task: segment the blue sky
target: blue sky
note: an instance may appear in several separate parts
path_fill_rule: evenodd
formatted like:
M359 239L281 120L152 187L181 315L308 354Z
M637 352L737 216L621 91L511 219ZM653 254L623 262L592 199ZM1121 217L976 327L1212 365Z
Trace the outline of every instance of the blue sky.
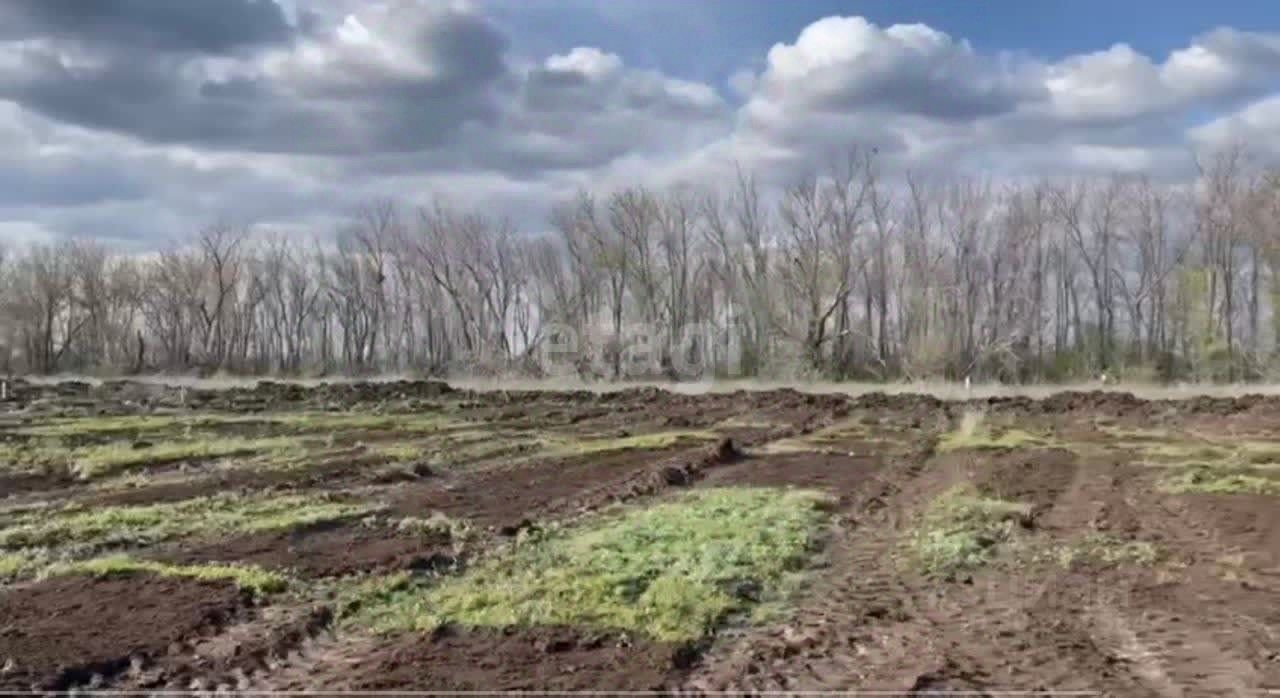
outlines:
M1194 0L1079 0L1058 2L1039 0L608 0L566 3L546 0L494 1L494 10L514 32L517 46L538 52L567 50L575 46L599 45L621 55L628 63L691 78L724 81L741 66L759 62L774 43L793 40L805 26L823 17L860 15L879 25L922 23L969 42L982 52L1019 51L1050 60L1125 43L1150 56L1163 56L1183 46L1189 38L1223 25L1265 32L1280 31L1280 4L1274 0L1235 0L1227 2L1198 2Z
M442 0L1 0L0 5L0 242L84 234L144 250L218 220L309 234L331 233L366 202L390 198L408 207L439 201L510 218L522 229L545 230L551 206L583 189L719 187L744 166L775 191L851 147L876 148L887 172L927 172L949 177L1107 176L1122 172L1178 181L1194 174L1194 155L1242 142L1260 163L1280 163L1280 4L1275 0L1227 2L940 0Z

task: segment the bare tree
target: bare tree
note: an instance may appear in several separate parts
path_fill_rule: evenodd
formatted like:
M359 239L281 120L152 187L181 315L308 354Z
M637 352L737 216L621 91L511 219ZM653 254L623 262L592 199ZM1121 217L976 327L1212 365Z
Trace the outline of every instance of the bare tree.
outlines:
M543 374L549 369L538 350L548 339L577 336L569 361L584 375L626 377L653 370L656 365L623 360L648 342L661 369L676 377L677 351L706 352L721 375L787 375L797 367L831 377L1077 379L1094 370L1153 370L1162 377L1258 378L1280 370L1280 174L1256 171L1242 149L1227 149L1202 159L1195 187L1120 176L993 186L980 178L896 174L872 151L854 150L778 192L741 167L725 190L656 191L639 186L580 194L553 207L547 235L520 230L506 220L437 203L407 222L391 200L372 201L339 227L303 237L217 224L150 256L130 256L89 241L69 240L0 252L0 363L17 371L219 370L240 372L511 371ZM695 323L700 332L689 346L683 332Z
M1063 224L1069 241L1089 272L1092 282L1096 311L1096 328L1099 368L1105 371L1111 365L1114 342L1115 320L1114 303L1115 249L1122 198L1125 194L1126 183L1118 175L1100 183L1088 180L1077 180L1054 190L1055 210Z
M1243 147L1235 146L1215 154L1208 165L1196 160L1203 186L1197 212L1197 226L1203 245L1204 259L1209 272L1209 304L1212 326L1210 333L1211 338L1221 332L1225 338L1227 380L1234 380L1236 371L1236 319L1237 271L1240 264L1241 247L1248 239L1241 210L1247 203L1248 184L1246 178ZM1214 315L1220 303L1221 309Z

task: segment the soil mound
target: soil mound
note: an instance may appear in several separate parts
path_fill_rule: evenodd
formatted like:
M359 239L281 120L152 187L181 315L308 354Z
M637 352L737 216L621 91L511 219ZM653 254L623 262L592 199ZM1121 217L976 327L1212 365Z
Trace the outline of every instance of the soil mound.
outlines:
M61 690L91 683L95 675L108 677L126 670L135 658L144 662L169 651L170 646L226 624L244 608L248 600L233 584L139 575L113 578L56 577L25 587L11 589L0 596L0 677L0 691Z

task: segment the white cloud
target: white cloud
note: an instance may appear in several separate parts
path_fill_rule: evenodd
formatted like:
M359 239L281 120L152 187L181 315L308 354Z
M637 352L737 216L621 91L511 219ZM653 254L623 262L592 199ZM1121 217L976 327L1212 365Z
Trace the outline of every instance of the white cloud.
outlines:
M54 233L41 225L31 221L0 221L0 244L7 246L19 247L31 244L51 242L57 238Z
M1045 84L1050 93L1054 115L1069 121L1101 119L1130 118L1144 113L1168 101L1172 95L1160 83L1159 70L1147 56L1138 53L1127 45L1118 44L1107 50L1069 58L1047 68Z
M282 228L325 227L367 198L390 196L424 204L436 195L512 218L525 228L542 228L549 204L579 187L727 182L736 163L758 170L764 182L778 185L854 145L877 148L890 167L979 171L997 176L1112 171L1185 172L1192 147L1244 139L1280 143L1280 95L1270 94L1280 67L1280 36L1222 28L1197 37L1163 57L1150 57L1125 44L1050 61L1027 55L978 51L964 39L921 24L878 26L860 17L822 18L730 73L726 93L707 83L630 64L607 41L528 56L512 53L512 42L479 4L441 1L377 3L328 0L322 5L297 2L285 14L299 24L287 42L273 29L249 47L232 35L211 36L194 53L175 46L180 34L149 34L145 47L113 43L106 36L80 41L44 14L30 36L0 37L0 188L1 237L31 236L33 231L101 235L140 245L197 228L215 218L267 221ZM1186 129L1191 112L1217 115L1202 127Z
M1272 158L1280 158L1280 95L1276 95L1255 102L1234 113L1220 117L1190 131L1192 142L1201 147L1227 147L1239 144L1247 144L1253 149L1260 150Z
M833 110L878 109L945 119L968 119L1006 112L1041 89L1020 66L997 57L979 55L970 45L921 24L897 25L882 29L860 17L828 17L806 27L793 44L780 43L771 48L754 99L785 104L794 107Z
M623 63L620 57L612 53L608 53L592 47L576 47L567 54L563 55L552 55L546 59L545 66L548 71L563 73L578 73L591 80L599 80L607 76L615 74L622 70Z
M1193 39L1188 47L1173 51L1162 64L1124 44L1117 44L1107 50L1068 58L1049 68L1047 82L1058 114L1069 120L1116 119L1133 118L1155 112L1182 109L1194 106L1213 106L1217 100L1250 95L1268 87L1267 82L1280 66L1280 35L1276 36L1225 29L1219 29Z

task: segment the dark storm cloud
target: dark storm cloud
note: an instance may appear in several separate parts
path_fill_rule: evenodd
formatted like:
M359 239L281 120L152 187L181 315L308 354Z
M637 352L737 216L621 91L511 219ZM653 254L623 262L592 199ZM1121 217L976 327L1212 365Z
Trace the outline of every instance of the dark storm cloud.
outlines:
M75 61L60 44L13 47L18 68L0 74L0 99L9 99L30 110L65 123L134 136L146 142L261 152L336 155L423 150L446 143L460 125L469 122L491 123L496 116L493 88L505 73L506 38L482 17L466 13L405 14L403 36L411 66L388 65L368 58L364 52L328 43L320 45L333 54L321 71L297 61L270 75L252 70L240 76L200 77L200 66L179 55L131 50L126 47L105 47L90 61Z
M0 208L20 205L35 206L74 207L116 201L144 199L148 193L147 183L134 173L120 170L114 163L89 158L71 157L70 158L18 159L14 158L0 159Z
M86 43L170 52L226 53L244 47L286 43L294 33L280 7L271 0L6 0L0 6L0 39L43 37L73 40Z
M679 91L668 78L656 73L626 70L619 65L618 69L594 76L583 71L566 67L537 67L530 70L524 80L521 105L531 113L590 113L607 111L626 110L666 117L699 119L723 117L726 113L723 101L714 93L697 94Z

